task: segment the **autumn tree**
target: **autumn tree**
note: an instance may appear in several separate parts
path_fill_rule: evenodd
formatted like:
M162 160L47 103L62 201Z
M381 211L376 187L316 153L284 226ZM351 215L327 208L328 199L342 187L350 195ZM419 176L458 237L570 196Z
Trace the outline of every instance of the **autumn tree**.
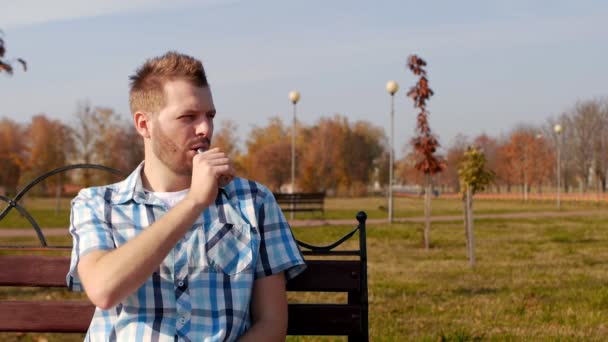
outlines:
M365 121L357 121L351 127L346 137L342 152L342 158L344 158L344 165L342 181L343 189L348 191L350 196L360 196L365 194L375 168L379 167L380 158L386 150L382 147L386 145L386 137L382 129L371 124Z
M268 185L271 190L276 191L281 191L281 186L289 182L291 178L291 169L284 166L286 165L290 165L291 159L291 142L283 141L279 141L279 142L262 146L255 154L252 163L253 169L256 170L255 177L261 180L263 183Z
M346 117L337 114L332 117L319 119L312 128L304 128L303 133L306 146L302 153L300 160L300 175L299 180L302 191L311 192L327 191L335 194L341 184L345 182L347 177L344 171L346 169L345 162L342 152L346 150L345 145L346 141L345 138L350 128Z
M0 29L0 73L3 72L7 73L9 75L13 74L12 60L8 60L5 56L6 52L6 46L5 42L3 38L3 33ZM26 61L20 58L14 59L21 65L24 71L27 71L27 66Z
M486 159L485 164L486 168L494 173L494 181L491 183L495 185L495 191L500 193L500 188L496 182L496 177L498 166L498 152L499 144L498 139L494 138L484 133L473 139L472 145L478 147L483 153Z
M516 185L518 177L511 170L510 159L508 151L509 151L509 140L505 136L501 136L497 141L496 153L495 160L496 165L494 169L496 173L496 179L495 183L499 186L504 186L507 193L511 192L512 187Z
M24 181L28 182L45 173L52 170L66 165L69 155L73 153L74 149L74 143L71 137L70 128L58 120L52 120L48 118L42 113L33 117L26 133L26 140L28 144L28 154L25 166L26 174ZM61 191L66 181L67 177L66 173L61 173L47 179L37 188L40 194L48 194L50 188L55 188L57 196L61 196Z
M77 147L73 160L78 163L97 164L114 168L124 172L129 172L143 160L143 141L130 122L124 120L112 108L98 107L92 107L88 102L78 104L76 115L76 120L73 126L73 135ZM93 172L89 169L85 169L80 172L82 185L87 187L99 182L106 184L116 181L116 176L106 172Z
M458 166L458 173L463 197L464 207L464 215L465 233L467 244L467 248L469 259L469 263L471 267L475 267L474 240L474 233L473 226L474 222L473 211L473 197L476 192L482 191L493 181L495 176L494 172L486 168L486 159L484 153L476 147L469 147L463 155L462 159Z
M396 161L395 168L395 178L397 182L402 184L417 185L423 184L425 179L425 175L421 173L417 170L415 166L417 162L417 158L414 152L410 150L406 149L404 153L404 157Z
M469 138L459 133L454 139L446 153L446 166L441 175L443 182L453 189L456 192L461 192L458 171L458 166L461 162L469 145L470 145Z
M234 167L238 174L243 174L244 170L242 165L242 156L238 146L239 140L237 133L238 129L238 124L234 121L229 119L221 121L221 122L218 128L214 133L212 142L213 146L218 147L231 158Z
M242 164L246 177L266 184L270 187L272 191L280 191L281 185L291 178L290 157L291 159L291 140L287 130L280 118L274 117L269 120L269 124L265 127L254 126L251 131L246 143L247 154L242 160ZM298 175L299 168L296 168L296 175ZM297 147L296 154L299 160Z
M417 127L416 125L417 136L412 139L411 144L414 148L417 160L415 167L417 170L425 175L425 218L424 241L425 250L429 248L430 240L431 191L432 189L431 177L445 168L445 162L442 158L435 155L436 151L440 146L438 139L432 132L428 120L429 113L426 108L426 103L434 93L428 85L427 73L424 68L427 64L424 60L415 55L411 55L408 59L407 65L414 74L419 77L418 82L408 91L407 96L411 98L414 103L414 107L420 110L417 116Z
M133 125L121 120L115 127L116 131L114 132L112 140L109 142L110 148L114 151L119 151L114 158L107 159L104 165L112 167L127 174L134 170L144 159L144 144L142 136L138 132ZM115 176L114 176L109 173L104 173L107 180L112 181Z
M4 187L6 192L12 195L16 194L20 178L25 168L27 147L26 143L26 139L23 138L25 134L25 128L20 124L9 119L4 118L0 120L0 166L0 187Z
M502 155L499 156L501 164L501 179L509 179L509 185L514 184L521 185L523 198L525 201L528 197L532 183L538 185L538 191L541 191L542 185L551 181L551 177L553 174L553 167L555 164L554 153L549 144L547 139L539 131L539 129L532 127L521 126L516 128L509 134L508 139L499 150Z

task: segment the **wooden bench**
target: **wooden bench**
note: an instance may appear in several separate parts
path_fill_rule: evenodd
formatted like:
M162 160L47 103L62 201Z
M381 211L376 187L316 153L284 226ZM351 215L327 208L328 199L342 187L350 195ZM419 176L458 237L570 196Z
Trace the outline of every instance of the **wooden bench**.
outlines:
M308 269L287 284L287 291L326 292L347 293L347 303L289 303L289 309L288 335L337 335L348 336L348 341L368 341L368 298L366 236L365 223L367 216L363 211L357 214L358 225L352 231L336 242L327 246L314 246L298 241L307 260ZM86 332L95 308L88 300L0 300L0 332L33 332L82 333ZM0 247L0 251L20 251L20 253L5 254L0 256L0 286L15 287L65 288L65 277L68 271L70 261L68 256L32 255L33 251L40 252L59 251L70 252L68 247L46 247L36 248ZM357 232L359 236L359 250L334 250ZM343 256L354 256L356 260L337 260ZM311 257L324 257L320 260L308 260ZM23 255L22 251L27 251L28 255Z
M326 193L324 192L319 192L315 193L273 193L278 204L280 205L283 212L310 212L319 211L323 216L324 212L324 204Z

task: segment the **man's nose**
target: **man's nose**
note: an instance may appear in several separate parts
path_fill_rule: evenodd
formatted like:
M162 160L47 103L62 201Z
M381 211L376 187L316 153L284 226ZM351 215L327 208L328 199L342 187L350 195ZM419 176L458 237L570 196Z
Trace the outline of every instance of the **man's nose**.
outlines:
M209 119L204 115L199 117L195 124L195 131L196 135L199 135L208 136L211 128L211 123Z

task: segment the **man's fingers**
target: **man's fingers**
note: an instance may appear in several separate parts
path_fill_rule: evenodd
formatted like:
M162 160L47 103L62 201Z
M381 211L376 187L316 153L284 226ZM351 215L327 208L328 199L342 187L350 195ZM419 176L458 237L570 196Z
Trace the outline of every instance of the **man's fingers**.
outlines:
M230 160L227 158L226 157L222 158L210 159L205 160L209 165L213 166L230 165Z

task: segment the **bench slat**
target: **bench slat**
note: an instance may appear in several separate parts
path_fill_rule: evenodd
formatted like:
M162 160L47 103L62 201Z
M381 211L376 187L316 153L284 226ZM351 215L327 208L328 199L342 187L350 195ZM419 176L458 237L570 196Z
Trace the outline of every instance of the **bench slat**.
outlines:
M26 286L49 287L66 287L65 277L69 269L70 258L65 256L15 255L5 255L0 257L0 286ZM307 270L297 277L289 282L287 286L288 291L322 291L337 292L358 291L360 287L360 261L348 260L309 260Z
M288 313L289 320L288 331L288 335L356 335L362 333L361 314L360 307L353 305L331 304L289 304Z
M66 287L66 276L69 269L70 258L65 256L26 255L1 255L0 260L0 286L26 286L49 287Z
M360 291L360 283L361 265L360 261L350 260L307 260L308 268L301 274L287 283L287 291L322 291L335 292Z
M0 332L44 332L67 333L83 333L87 331L94 311L94 306L88 302L82 301L0 301ZM289 304L288 310L289 314L289 322L288 335L343 335L361 331L361 318L360 307L353 305L331 304Z
M94 312L94 307L90 302L82 301L0 301L0 331L9 332L54 332L61 333L86 332Z

